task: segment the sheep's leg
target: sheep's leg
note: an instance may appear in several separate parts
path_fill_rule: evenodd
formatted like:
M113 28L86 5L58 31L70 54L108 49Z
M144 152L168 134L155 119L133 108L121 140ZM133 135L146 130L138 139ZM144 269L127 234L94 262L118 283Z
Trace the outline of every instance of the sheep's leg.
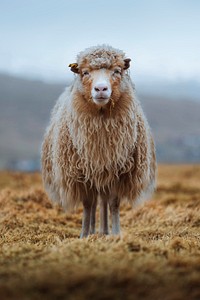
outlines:
M117 197L109 199L109 204L111 216L112 224L112 233L113 235L117 235L120 234L120 218L119 213L120 199Z
M82 225L82 229L80 237L81 238L87 237L89 235L90 227L90 219L91 215L92 201L91 203L87 200L85 201L83 201L83 212Z
M101 234L105 234L107 235L109 234L108 217L108 206L107 199L103 197L100 200L100 232Z
M97 199L96 197L93 201L91 210L90 223L90 234L95 234L95 230L96 218L96 211L97 203Z

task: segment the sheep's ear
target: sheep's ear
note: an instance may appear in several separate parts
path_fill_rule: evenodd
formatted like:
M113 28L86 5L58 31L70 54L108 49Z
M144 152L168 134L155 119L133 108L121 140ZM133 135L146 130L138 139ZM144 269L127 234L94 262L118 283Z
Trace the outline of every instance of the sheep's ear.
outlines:
M71 69L71 71L78 74L79 72L79 68L77 63L71 63L73 64L69 64L69 66Z
M128 69L130 67L130 63L131 59L130 58L126 58L125 60L124 58L124 70Z

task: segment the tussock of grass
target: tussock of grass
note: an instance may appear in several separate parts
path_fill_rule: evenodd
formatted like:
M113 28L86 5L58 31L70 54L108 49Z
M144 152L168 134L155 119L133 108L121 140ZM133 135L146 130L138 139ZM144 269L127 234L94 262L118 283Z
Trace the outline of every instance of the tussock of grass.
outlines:
M122 237L108 237L96 235L91 236L87 239L79 240L81 225L81 208L74 215L66 215L59 207L53 207L43 190L39 174L21 174L4 172L0 173L0 299L127 299L160 299L164 300L187 299L200 299L200 166L159 166L158 183L158 188L152 200L133 210L126 204L122 204L121 213Z

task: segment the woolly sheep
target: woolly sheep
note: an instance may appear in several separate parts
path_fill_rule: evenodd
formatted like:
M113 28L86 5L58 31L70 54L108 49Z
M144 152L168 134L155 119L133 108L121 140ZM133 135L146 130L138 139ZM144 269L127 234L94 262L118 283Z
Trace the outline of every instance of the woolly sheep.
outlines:
M126 58L124 52L107 45L103 45L86 49L77 56L77 63L70 64L71 70L77 74L71 86L67 88L58 100L52 112L50 124L46 131L42 147L42 173L44 185L50 198L60 204L68 211L73 211L81 201L83 205L83 214L81 238L95 233L95 217L98 198L100 205L100 234L109 234L108 215L108 204L110 209L112 225L112 234L116 235L120 234L119 206L121 200L126 199L132 205L154 189L156 164L154 144L150 129L140 104L134 94L134 87L127 70L130 65L130 59Z

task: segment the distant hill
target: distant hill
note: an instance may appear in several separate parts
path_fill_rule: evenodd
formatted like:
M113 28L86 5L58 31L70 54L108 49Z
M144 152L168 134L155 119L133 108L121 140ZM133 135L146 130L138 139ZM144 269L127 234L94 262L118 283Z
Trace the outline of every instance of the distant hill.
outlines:
M29 80L18 78L3 74L0 74L0 152L0 168L19 168L24 165L26 169L34 169L33 165L38 166L40 147L45 128L48 123L51 110L57 98L63 91L65 87L68 83L50 84L39 81ZM146 90L145 85L143 90L141 86L139 91L144 91L138 95L146 114L155 136L158 160L164 162L200 162L200 102L191 100L188 95L182 99L175 97L175 101L163 93L163 97L159 95L154 95Z
M153 95L159 97L163 97L164 94L166 99L177 100L190 100L200 102L200 82L195 80L179 80L173 81L161 79L153 78L141 77L136 79L136 87L138 91L142 91L143 94L149 95Z
M17 78L4 75L0 75L0 141L1 139L0 148L0 167L4 167L11 164L13 162L20 160L35 160L39 158L39 150L45 128L48 122L50 111L57 97L64 89L64 84L48 84L38 81L34 81Z

